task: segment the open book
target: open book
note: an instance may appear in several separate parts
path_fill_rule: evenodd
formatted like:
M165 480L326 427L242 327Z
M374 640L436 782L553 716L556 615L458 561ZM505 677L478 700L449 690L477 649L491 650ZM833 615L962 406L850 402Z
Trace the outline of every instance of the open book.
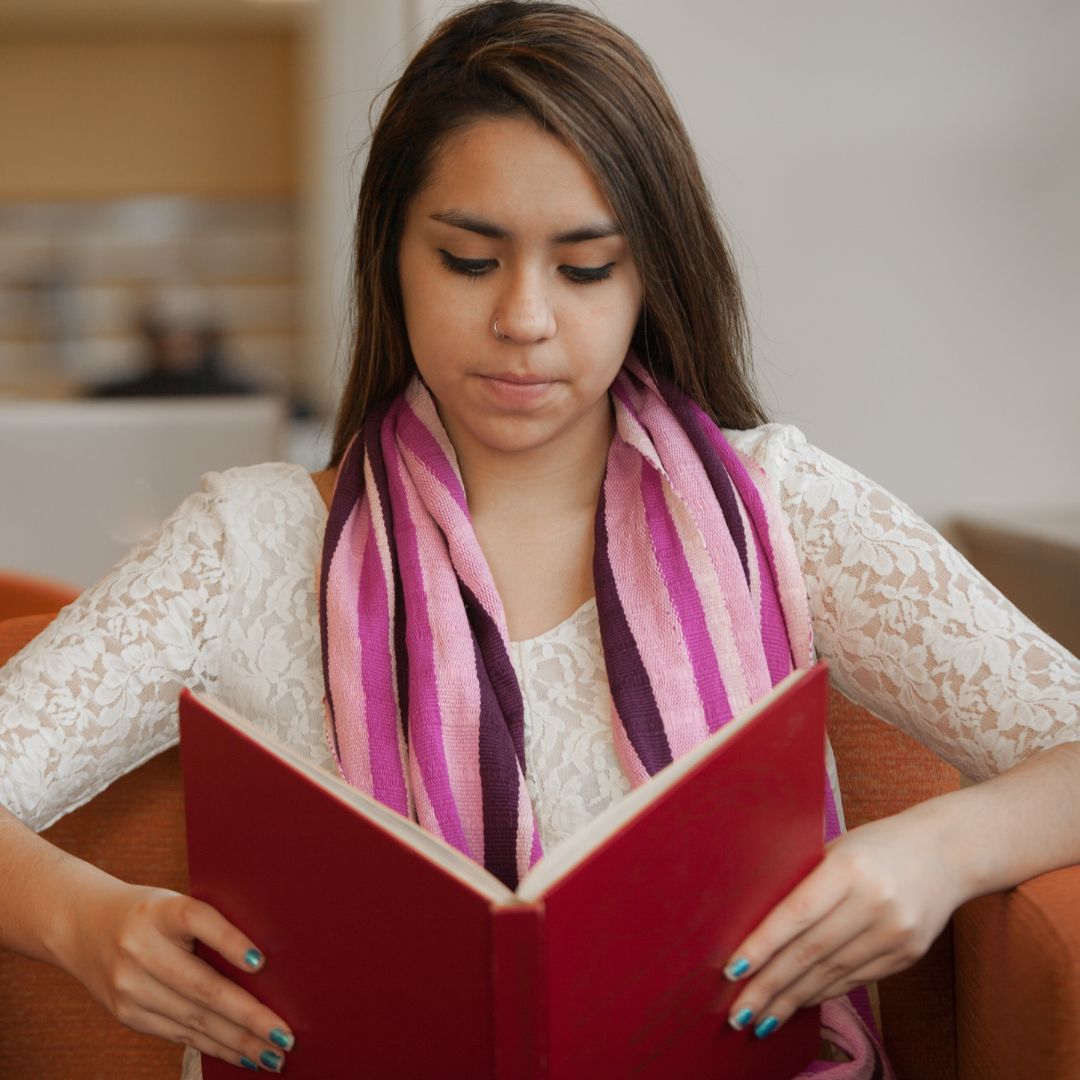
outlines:
M546 854L512 891L482 867L402 816L365 796L210 698L181 694L180 717L191 891L245 931L267 955L262 972L242 973L200 944L199 955L283 1015L297 1037L285 1070L295 1080L345 1077L486 1080L620 1080L624 1078L789 1080L817 1055L819 1010L804 1009L765 1041L727 1027L726 1016L738 989L720 974L734 947L823 858L826 669L820 666L793 673L766 697ZM235 1067L204 1056L205 1080L235 1076Z

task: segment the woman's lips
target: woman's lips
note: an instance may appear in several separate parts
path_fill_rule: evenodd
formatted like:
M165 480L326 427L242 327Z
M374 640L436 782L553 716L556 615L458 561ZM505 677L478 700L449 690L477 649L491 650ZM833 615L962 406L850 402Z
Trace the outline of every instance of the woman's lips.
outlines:
M487 390L501 402L512 405L525 405L532 404L542 399L551 387L556 384L552 381L542 381L532 376L515 376L507 374L500 376L479 376Z

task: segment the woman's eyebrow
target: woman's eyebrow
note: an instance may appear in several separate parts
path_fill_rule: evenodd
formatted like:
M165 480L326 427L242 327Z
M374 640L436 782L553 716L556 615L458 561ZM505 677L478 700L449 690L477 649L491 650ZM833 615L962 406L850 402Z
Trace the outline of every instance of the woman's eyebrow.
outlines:
M431 214L430 219L493 239L513 239L513 233L503 227L464 211L453 209ZM615 222L602 221L561 232L551 237L549 242L554 246L577 243L614 236L622 235L622 230Z

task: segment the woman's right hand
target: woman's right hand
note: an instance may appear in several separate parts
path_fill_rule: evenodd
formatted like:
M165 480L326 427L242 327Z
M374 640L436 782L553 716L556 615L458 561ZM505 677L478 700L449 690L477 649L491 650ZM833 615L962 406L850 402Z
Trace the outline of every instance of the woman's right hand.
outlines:
M284 1020L250 994L192 953L196 938L241 970L256 971L265 962L252 941L207 903L167 889L133 885L103 875L91 890L80 895L60 955L63 967L80 980L103 1006L122 1023L135 1030L156 1035L244 1067L281 1071L285 1049L291 1049L294 1040ZM244 962L246 955L259 956L254 964Z

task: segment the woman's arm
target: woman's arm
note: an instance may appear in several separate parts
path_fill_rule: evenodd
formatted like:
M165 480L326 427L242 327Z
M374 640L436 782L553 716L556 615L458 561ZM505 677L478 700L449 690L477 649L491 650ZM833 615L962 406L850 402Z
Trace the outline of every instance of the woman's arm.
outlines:
M193 954L194 940L200 939L239 967L252 943L208 905L168 890L128 884L60 850L33 833L82 804L117 777L176 742L176 700L181 685L213 686L218 674L222 622L230 586L224 566L225 532L214 493L195 494L150 538L68 608L0 670L0 861L6 875L0 900L0 945L68 970L115 1018L133 1028L187 1044L240 1065L242 1055L271 1067L283 1056L269 1039L275 1026L290 1043L282 1020Z
M907 967L925 952L959 904L1080 859L1080 662L1025 617L911 509L872 481L809 444L793 429L776 426L737 435L776 483L803 564L818 652L830 660L835 681L846 695L925 743L978 783L853 830L828 846L824 861L741 943L731 961L748 960L747 981L730 1016L757 1025L771 1014L782 1022L800 1005L812 1004Z
M5 869L6 886L0 893L0 946L60 967L79 980L112 1015L131 1028L188 1045L236 1064L281 1061L280 1046L293 1044L284 1020L191 953L198 938L242 970L257 970L264 963L253 942L207 904L168 890L127 884L43 840L0 807L0 863ZM277 1042L270 1037L275 1029L282 1034ZM258 957L253 965L244 962L247 956Z
M735 951L726 969L730 978L739 959L749 962L737 977L748 980L729 1013L734 1026L759 1025L771 1015L782 1025L798 1008L815 1004L907 968L924 954L956 908L972 898L1012 887L1039 874L1080 862L1080 742L1051 747L991 780L933 798L894 816L863 825L830 844L823 862L791 892Z

